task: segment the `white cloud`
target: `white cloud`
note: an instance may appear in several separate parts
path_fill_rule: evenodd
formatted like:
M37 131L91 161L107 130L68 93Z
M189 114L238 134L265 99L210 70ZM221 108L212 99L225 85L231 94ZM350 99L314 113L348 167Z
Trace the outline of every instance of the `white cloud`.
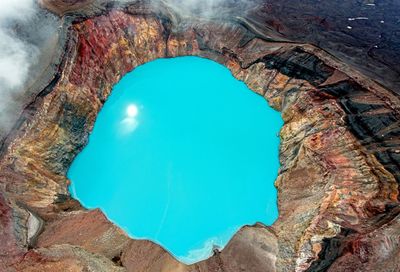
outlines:
M166 0L162 1L172 6L176 10L182 12L188 12L193 13L199 16L205 17L218 15L218 10L217 8L221 5L227 2L227 0Z
M35 15L36 9L34 0L1 0L0 3L0 130L7 129L11 125L8 121L9 113L14 108L16 103L13 98L16 93L20 91L27 79L31 65L36 59L38 55L38 50L35 46L19 37L18 30L18 24L25 22Z
M6 21L4 20L15 19L23 20L33 15L35 11L34 0L4 0L0 1L0 24L4 23Z
M39 10L36 0L0 0L0 137L4 136L4 132L9 130L21 111L22 103L17 101L16 97L20 97L25 92L24 88L29 78L39 74L31 73L39 69L36 65L42 53L40 49L46 39L56 31L57 24L55 19L49 18L49 14L45 15L43 10ZM163 2L168 4L183 15L189 13L195 14L196 17L219 16L224 16L219 11L218 7L222 5L230 7L235 0L152 0L154 4ZM136 128L137 122L129 120L124 122L129 124L131 130ZM247 0L241 1L241 3L247 2Z

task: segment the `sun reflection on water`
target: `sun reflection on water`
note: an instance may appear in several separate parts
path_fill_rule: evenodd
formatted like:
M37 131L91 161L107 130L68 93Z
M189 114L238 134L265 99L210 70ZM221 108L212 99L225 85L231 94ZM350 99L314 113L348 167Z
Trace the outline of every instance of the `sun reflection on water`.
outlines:
M131 133L137 128L138 124L138 122L137 117L139 113L139 109L137 105L135 104L129 104L126 109L125 117L124 118L121 122L121 132L125 134L130 133Z

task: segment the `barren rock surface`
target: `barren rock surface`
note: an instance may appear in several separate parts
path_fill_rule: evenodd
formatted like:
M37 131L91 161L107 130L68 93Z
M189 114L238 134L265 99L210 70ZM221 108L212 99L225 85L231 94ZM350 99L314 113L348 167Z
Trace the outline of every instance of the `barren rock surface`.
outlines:
M142 272L165 271L189 272L224 271L228 272L289 271L399 271L399 243L400 239L398 189L400 158L399 137L399 111L400 103L398 95L380 85L324 51L311 45L267 39L239 22L215 20L183 21L167 8L155 8L143 2L111 6L104 5L99 1L42 1L42 5L60 14L68 13L65 18L65 53L55 69L54 78L28 105L15 128L8 136L1 148L0 167L0 270L5 271L133 271ZM265 97L271 106L280 111L285 122L281 132L280 160L281 166L276 183L278 190L279 219L269 228L260 224L243 227L223 250L205 261L189 266L181 264L162 248L149 241L133 240L106 219L99 210L87 211L69 196L66 172L73 159L85 145L97 115L115 83L126 73L141 64L157 58L181 56L192 55L210 58L228 67L236 78L242 80L255 92ZM33 214L44 226L34 229L28 218ZM258 135L256 139L262 141L263 135Z

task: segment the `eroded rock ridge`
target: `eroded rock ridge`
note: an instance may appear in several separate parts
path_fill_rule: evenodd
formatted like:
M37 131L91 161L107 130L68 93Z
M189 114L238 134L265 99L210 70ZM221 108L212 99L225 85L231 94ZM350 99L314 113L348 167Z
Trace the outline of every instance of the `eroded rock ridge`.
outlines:
M223 271L227 272L306 271L399 271L400 223L398 190L400 159L399 134L399 97L334 57L314 46L266 38L241 22L218 20L184 20L170 10L139 2L114 5L108 4L95 4L91 1L43 1L43 5L64 17L65 49L54 69L53 78L26 108L18 123L2 144L0 166L0 255L0 271L170 271L188 272ZM73 159L86 144L97 114L106 100L113 86L127 72L153 59L186 55L200 56L214 60L228 67L236 78L242 80L255 92L265 97L271 106L280 111L285 123L281 131L280 161L281 165L276 183L278 190L279 218L270 228L259 224L243 227L223 250L209 259L190 266L179 263L165 250L149 241L133 240L105 218L99 210L86 210L76 201L70 198L66 173ZM263 141L263 134L254 138Z

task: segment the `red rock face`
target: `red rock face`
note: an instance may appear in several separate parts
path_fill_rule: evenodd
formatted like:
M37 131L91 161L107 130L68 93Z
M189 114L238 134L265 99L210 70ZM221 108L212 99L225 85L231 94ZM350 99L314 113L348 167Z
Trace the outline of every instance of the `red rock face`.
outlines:
M0 265L0 269L4 270L16 260L16 259L27 251L23 242L18 239L19 237L15 236L15 231L19 231L14 224L21 220L15 217L19 213L13 209L12 204L7 201L3 194L0 194L0 241L1 245Z
M0 201L2 242L1 261L5 271L163 271L189 272L222 271L228 272L249 271L345 271L349 269L356 271L398 271L398 264L394 261L399 254L398 216L399 212L397 171L379 156L373 141L375 122L365 122L371 133L356 133L357 125L350 117L354 115L371 119L378 114L393 114L399 107L398 97L319 49L308 45L268 41L259 38L247 28L233 22L194 22L176 27L167 15L155 13L147 6L127 6L123 10L113 9L82 19L82 14L64 31L69 31L63 64L50 89L42 91L29 106L3 148L0 163ZM281 168L276 183L278 190L279 220L271 227L256 225L242 228L225 248L206 261L189 266L180 263L162 248L149 241L133 240L106 219L99 210L87 211L69 197L65 174L74 157L84 147L97 115L113 86L125 73L144 63L157 58L196 55L212 59L226 65L237 78L244 81L252 90L265 97L271 106L280 111L285 122L280 134L281 140L280 152ZM360 104L376 105L367 109ZM43 227L36 222L39 217L43 222Z

